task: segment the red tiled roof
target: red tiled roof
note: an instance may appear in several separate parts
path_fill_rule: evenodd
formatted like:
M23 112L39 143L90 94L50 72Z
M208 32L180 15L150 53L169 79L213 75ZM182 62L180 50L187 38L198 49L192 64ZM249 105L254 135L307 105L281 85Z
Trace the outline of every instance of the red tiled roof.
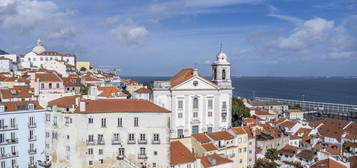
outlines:
M123 93L122 93L120 89L113 87L107 86L105 87L98 87L98 91L102 91L101 92L98 96L105 97L119 97L121 96L126 97L127 95Z
M279 124L279 125L283 127L291 128L295 126L296 123L292 121L285 121Z
M173 77L170 79L171 87L174 87L184 82L193 77L193 73L194 69L190 68L186 69L183 69ZM208 80L204 77L200 75L197 75L214 85L217 85Z
M232 136L229 132L225 131L221 131L217 132L207 133L207 136L211 138L216 141L221 140L229 140L234 139L233 134Z
M262 115L274 115L269 113L270 112L264 111L264 110L260 108L256 108L255 111L255 115L259 115L257 116Z
M204 143L209 143L211 140L207 137L205 133L200 133L198 134L192 134L192 138L193 137L198 141L203 144Z
M211 143L206 143L208 144L202 144L202 147L207 151L213 151L218 149L215 145Z
M347 167L334 160L335 159L327 158L329 159L321 160L319 161L310 166L310 168L347 168Z
M237 134L239 135L246 134L247 134L247 133L243 127L235 127L231 128L232 130L233 131Z
M14 86L14 88L2 89L0 91L1 96L5 99L10 98L31 98L33 95L33 89L32 89L28 86L21 86L23 87L18 86Z
M146 88L143 87L138 89L135 91L135 93L144 94L150 93L150 90Z
M36 75L35 73L35 78L37 79L41 82L62 82L62 79L57 75L53 73L37 73Z
M13 101L11 102L1 102L5 107L5 111L8 112L19 111L24 108L20 108L23 106L27 106L29 102L33 103L34 105L35 110L36 110L44 109L41 105L40 106L38 101ZM26 107L25 109L27 109Z
M56 106L66 108L74 106L76 106L76 98L81 96L77 95L74 95L76 96L67 96L56 99L49 102L48 101L48 106Z
M173 165L177 165L187 163L191 163L195 161L196 159L194 155L179 141L174 141L170 143L170 149L171 153L170 158L170 163L173 167Z
M222 157L217 154L211 154L213 155L208 155L201 158L201 164L205 167L203 168L207 168L215 166L224 164L233 162L232 160L225 158ZM215 164L214 164L208 160L214 160L215 162Z

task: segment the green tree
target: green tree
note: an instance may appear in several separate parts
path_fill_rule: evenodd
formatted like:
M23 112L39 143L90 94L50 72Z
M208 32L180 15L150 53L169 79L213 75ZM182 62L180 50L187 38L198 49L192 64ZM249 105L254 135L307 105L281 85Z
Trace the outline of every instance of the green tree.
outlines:
M264 158L262 159L258 159L255 161L254 168L278 168L279 166L277 163L269 161L269 160Z
M279 153L278 153L277 149L273 148L270 148L269 150L268 148L265 154L265 158L270 159L268 160L274 161L280 159Z
M89 90L89 88L87 86L83 85L82 84L80 90L82 95L87 95Z
M303 168L302 164L300 163L296 163L295 165L294 163L294 168Z
M86 71L88 70L84 67L82 67L81 66L80 71Z
M245 106L242 100L238 99L240 98L233 97L232 100L232 124L234 127L237 126L241 126L242 124L243 118L250 117L250 112L249 108L245 107Z

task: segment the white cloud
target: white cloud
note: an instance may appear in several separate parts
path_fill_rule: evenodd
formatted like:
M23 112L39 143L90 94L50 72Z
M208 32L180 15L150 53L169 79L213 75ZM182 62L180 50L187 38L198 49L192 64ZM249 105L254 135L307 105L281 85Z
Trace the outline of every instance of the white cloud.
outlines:
M228 5L239 4L247 3L252 4L264 1L265 0L186 0L185 4L186 4L187 7L197 7L201 8L214 7L220 7Z
M305 21L303 25L299 26L294 30L292 34L287 37L281 37L276 41L276 45L280 48L293 49L303 49L312 45L316 45L320 42L322 42L330 38L331 33L336 33L336 29L333 21L328 21L324 19L320 18L316 18L306 21Z
M48 33L48 38L51 39L66 39L71 38L75 36L76 36L77 30L75 28L71 27L65 27L67 28L62 28L57 31L53 32L52 31L49 35Z
M303 20L296 17L286 15L278 14L278 9L272 5L267 5L268 9L269 9L269 13L268 16L274 17L279 19L284 20L291 22L295 24L302 24L303 22Z
M28 0L1 0L0 5L0 26L5 28L22 27L29 27L34 26L41 23L49 20L53 22L57 20L62 17L72 14L74 13L69 12L60 12L56 4L52 2L48 1Z
M119 40L119 41L129 45L136 45L141 43L143 39L147 36L149 32L148 31L145 27L141 26L131 25L126 25L122 24L112 29L111 34L115 39Z

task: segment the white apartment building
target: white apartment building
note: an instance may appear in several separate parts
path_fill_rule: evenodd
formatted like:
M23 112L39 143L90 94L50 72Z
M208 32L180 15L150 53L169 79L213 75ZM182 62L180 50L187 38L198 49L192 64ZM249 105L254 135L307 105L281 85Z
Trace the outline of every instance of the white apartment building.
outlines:
M102 167L111 168L152 167L165 168L169 167L170 156L169 127L171 112L146 100L122 99L109 99L85 100L78 96L67 96L49 102L48 109L46 116L46 150L51 160L52 166L57 167L73 167L77 168Z
M67 64L72 65L70 66L75 66L76 60L76 56L72 54L64 54L54 51L47 51L42 44L42 43L39 39L36 46L32 49L32 51L26 54L22 57L20 59L21 67L24 68L38 67L39 68L43 67L44 63L45 63L52 60L63 61Z
M8 102L1 102L0 105L0 168L22 168L29 167L31 168L38 167L40 163L38 162L44 161L45 155L43 154L45 145L45 109L39 105L37 101L10 101Z
M182 70L168 81L153 81L150 87L152 91L151 99L156 104L166 108L172 111L171 122L171 138L189 136L192 134L206 132L215 132L229 128L231 124L232 85L230 71L230 64L227 60L226 54L222 50L216 55L216 60L212 65L212 80L208 80L198 73L198 69L184 69Z

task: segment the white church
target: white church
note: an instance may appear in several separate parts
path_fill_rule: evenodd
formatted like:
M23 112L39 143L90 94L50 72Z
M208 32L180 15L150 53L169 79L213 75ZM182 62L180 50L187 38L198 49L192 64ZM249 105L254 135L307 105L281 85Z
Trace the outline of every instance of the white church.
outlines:
M222 50L216 55L216 60L212 65L212 79L209 80L199 74L197 69L184 69L182 70L168 81L153 81L150 87L152 91L151 100L155 103L172 111L171 122L170 121L171 130L170 134L171 138L185 137L197 133L221 131L231 127L232 88L232 84L230 72L230 63L228 62L226 54Z

